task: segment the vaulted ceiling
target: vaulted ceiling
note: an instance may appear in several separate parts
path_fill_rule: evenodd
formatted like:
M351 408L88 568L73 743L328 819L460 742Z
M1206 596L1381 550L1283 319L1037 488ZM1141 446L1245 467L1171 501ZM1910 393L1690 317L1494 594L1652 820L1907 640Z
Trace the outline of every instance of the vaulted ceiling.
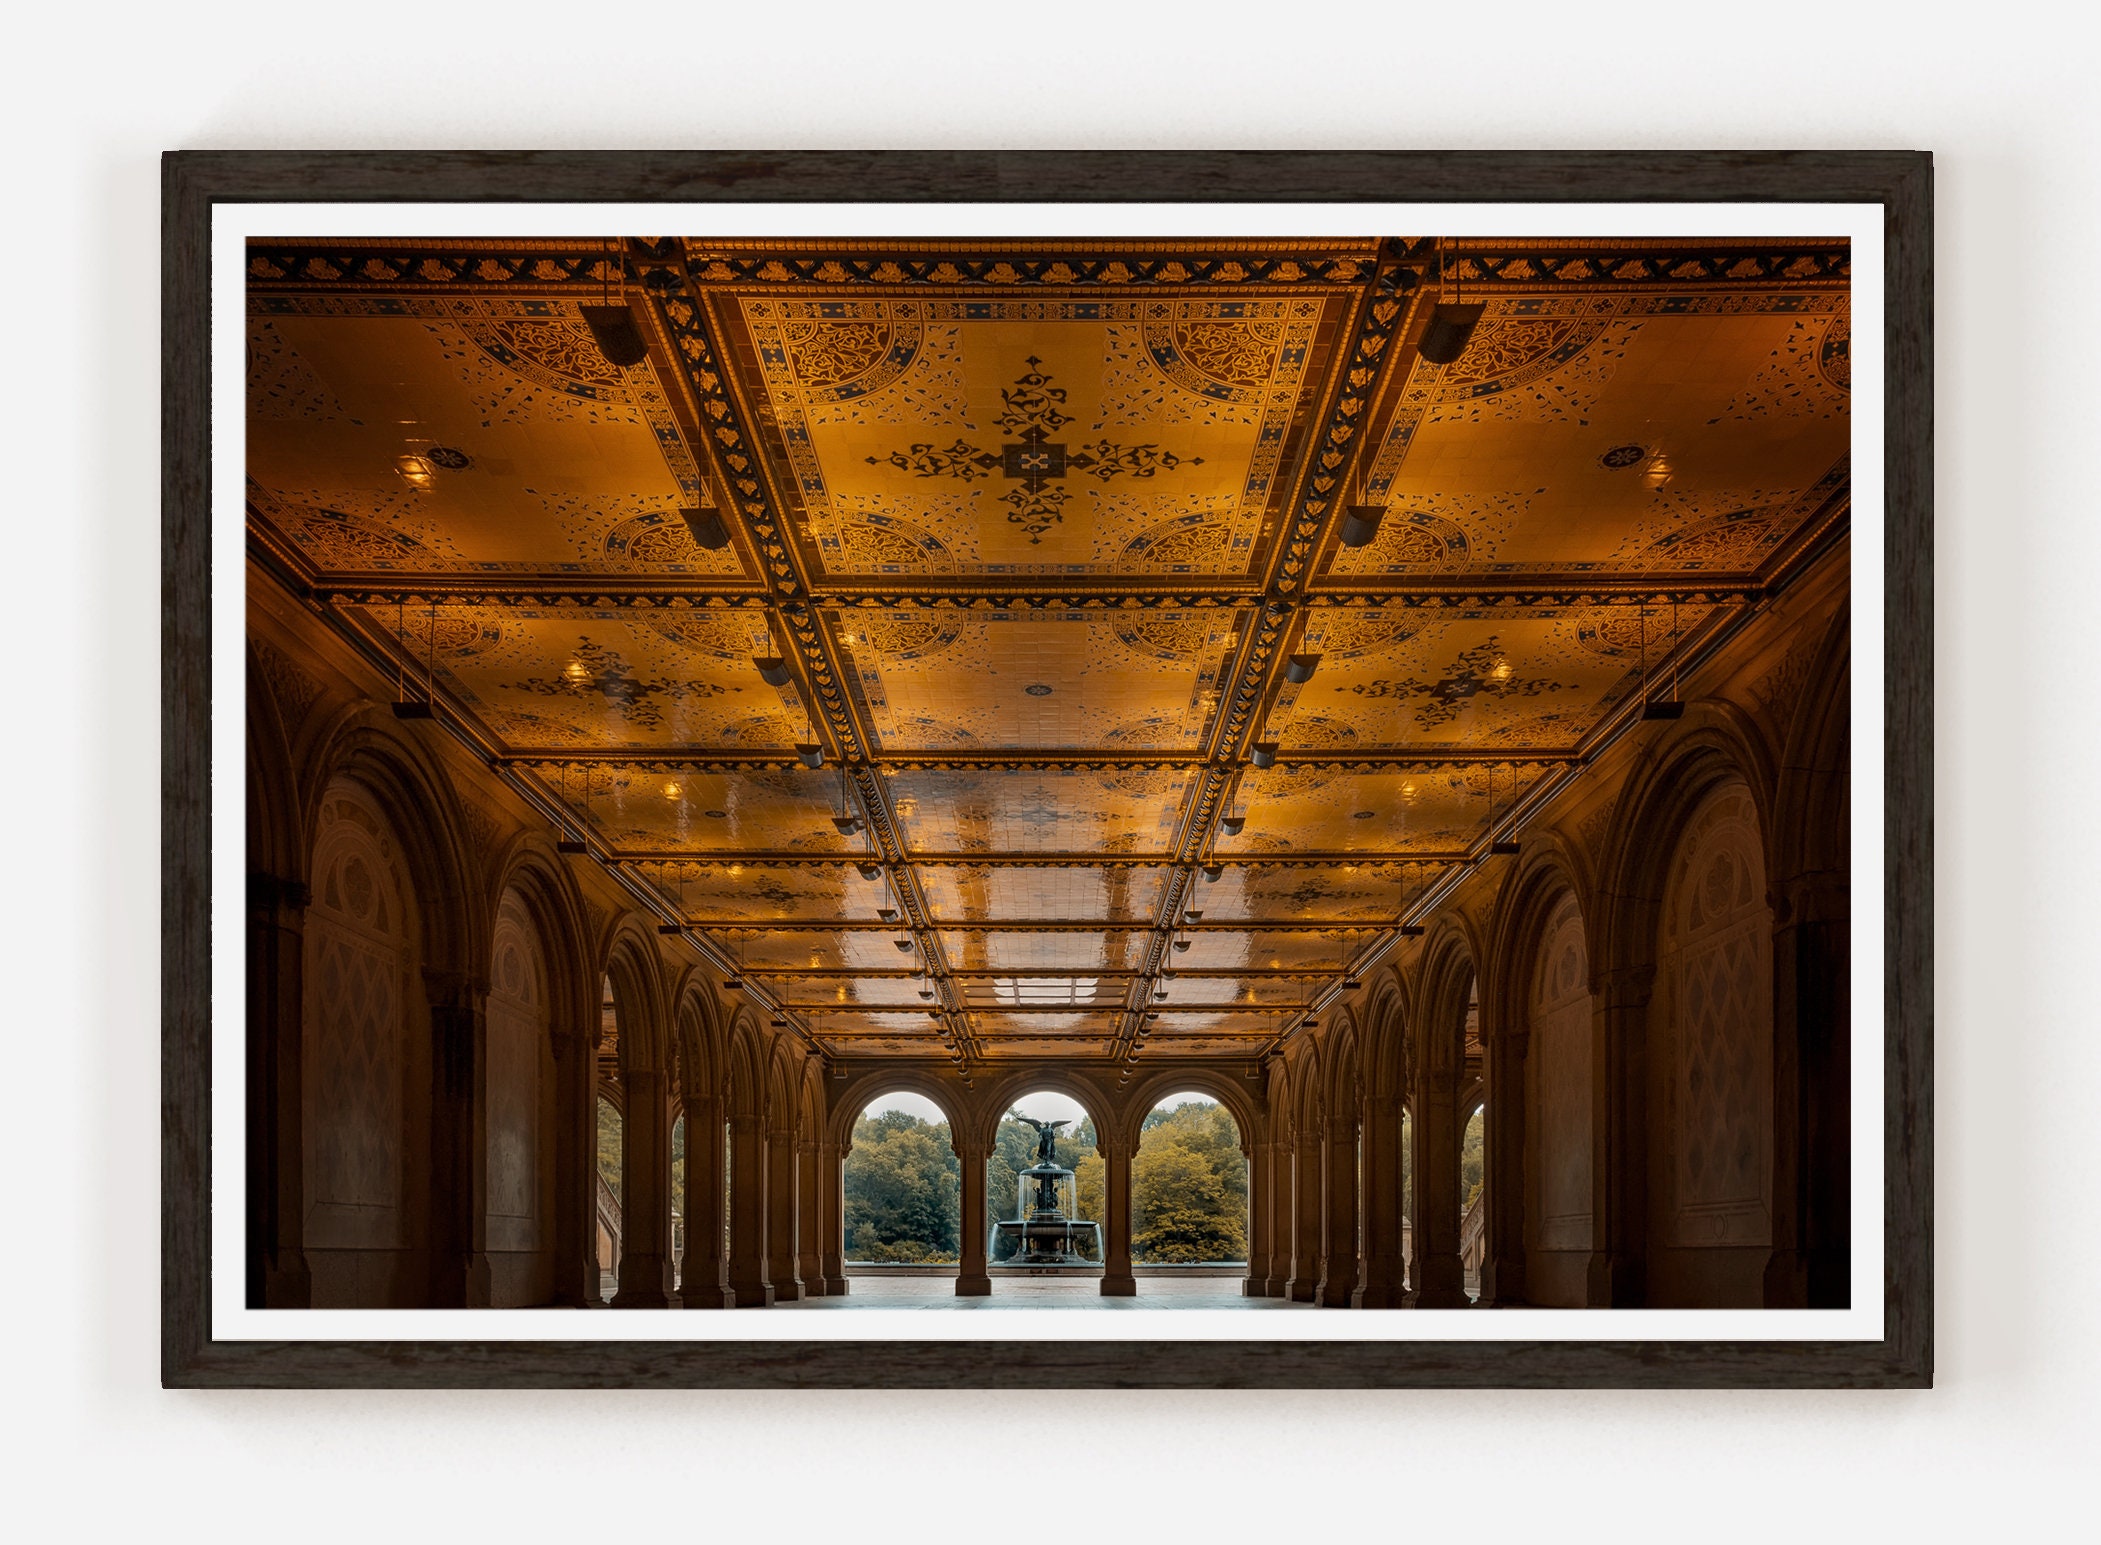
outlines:
M1847 517L1848 255L1841 242L1357 241L792 243L649 240L254 242L250 250L248 480L251 551L328 614L566 829L828 1055L1092 1059L1258 1056L1321 1003L1458 869L1570 781L1687 652L1710 647ZM611 364L580 311L627 297L649 353L636 365ZM1418 347L1439 300L1485 308L1463 354L1439 366ZM1345 547L1338 528L1346 505L1384 508L1375 540ZM684 511L719 514L728 545L698 546Z

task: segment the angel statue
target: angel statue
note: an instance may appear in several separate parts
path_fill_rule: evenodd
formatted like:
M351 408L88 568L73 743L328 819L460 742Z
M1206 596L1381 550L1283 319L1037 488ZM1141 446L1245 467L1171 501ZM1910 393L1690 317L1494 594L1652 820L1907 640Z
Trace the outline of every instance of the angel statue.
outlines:
M1039 1134L1036 1155L1037 1163L1050 1163L1054 1161L1054 1143L1057 1130L1071 1123L1066 1120L1044 1122L1017 1114L1014 1118L1035 1128Z

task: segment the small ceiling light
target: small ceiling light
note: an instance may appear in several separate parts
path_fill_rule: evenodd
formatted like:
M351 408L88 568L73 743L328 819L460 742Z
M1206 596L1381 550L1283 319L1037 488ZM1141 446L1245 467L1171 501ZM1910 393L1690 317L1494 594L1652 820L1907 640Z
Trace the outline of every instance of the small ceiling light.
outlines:
M428 720L434 717L433 705L428 700L417 699L396 701L392 706L395 718L405 720Z
M1302 684L1311 679L1321 660L1322 656L1318 653L1304 653L1289 657L1285 673L1286 681L1295 684Z
M1215 863L1202 866L1202 875L1207 882L1216 882L1222 875L1224 865Z
M1166 1000L1170 995L1170 990L1165 984L1161 984L1156 989L1153 996L1157 1000Z
M676 801L682 797L684 791L681 785L675 781L670 781L663 785L662 792L664 797L668 800Z
M1491 856L1516 856L1521 850L1520 845L1516 840L1508 839L1498 839L1490 843L1488 851Z
M1645 721L1672 721L1682 718L1685 704L1681 701L1673 700L1650 699L1644 702L1641 718Z
M931 987L923 987L918 990L918 997L923 1000L930 1000L934 999L936 995L934 991Z
M1372 504L1347 505L1339 536L1341 544L1352 549L1364 547L1376 539L1385 513L1385 506Z
M1353 991L1361 988L1363 982L1359 978L1351 976L1344 978L1342 985L1345 991Z
M820 769L824 764L824 753L821 745L809 743L796 743L795 748L797 757L802 766L811 770Z
M1232 816L1224 819L1221 823L1221 828L1225 835L1235 837L1240 835L1245 825L1246 818L1242 816Z
M1173 949L1177 952L1185 952L1191 947L1191 941L1185 938L1179 938L1173 941Z
M753 664L758 670L763 680L770 686L779 687L787 685L791 677L789 669L784 659L775 656L753 657Z
M858 871L865 880L873 881L879 879L882 873L881 866L873 862L865 862L857 865Z
M841 836L852 836L861 829L861 824L857 816L850 814L832 817L832 823Z
M1200 922L1204 916L1204 912L1199 909L1186 909L1185 916L1188 921L1192 923Z
M421 455L404 455L397 458L396 469L399 475L413 488L419 492L429 491L434 483L435 469L432 463Z
M724 978L722 984L725 990L734 991L743 991L744 985L741 976L733 976Z
M682 508L680 513L696 545L709 551L720 550L729 544L730 532L719 511L710 507Z
M1400 926L1399 935L1404 938L1419 938L1424 936L1426 929L1421 925L1408 924Z
M915 948L915 941L909 937L893 941L897 949L902 953L909 953Z
M1275 763L1279 749L1279 743L1274 741L1256 742L1251 751L1251 762L1257 769L1266 769L1272 767Z
M1418 346L1418 352L1423 359L1436 365L1449 365L1457 361L1465 351L1485 307L1479 303L1443 303L1435 306Z
M587 844L582 838L559 837L556 843L556 849L559 854L572 855L582 855L588 852Z
M672 923L667 924L659 924L657 930L660 935L671 936L682 934L684 930L683 925Z
M886 923L895 921L898 916L897 908L888 907L878 908L878 917Z
M628 305L583 305L579 310L599 349L608 362L620 368L628 368L641 363L648 356L646 343Z
M783 1028L787 1026L788 1022L785 1016L776 1014L772 1017L770 1022L773 1027L778 1028Z

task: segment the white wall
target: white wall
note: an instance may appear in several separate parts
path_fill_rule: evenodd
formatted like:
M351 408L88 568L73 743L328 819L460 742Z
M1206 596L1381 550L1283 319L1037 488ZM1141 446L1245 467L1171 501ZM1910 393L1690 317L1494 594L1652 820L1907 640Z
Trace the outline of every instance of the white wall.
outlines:
M28 8L10 26L7 371L12 580L31 621L13 643L14 730L58 751L6 759L11 870L5 930L12 1025L40 1036L41 1080L13 1085L4 1132L10 1166L38 1177L55 1253L3 1279L16 1360L8 1402L34 1410L13 1451L31 1495L109 1533L178 1519L221 1535L259 1522L315 1540L525 1524L521 1538L582 1537L628 1487L657 1528L757 1522L762 1488L827 1456L773 1528L834 1522L831 1501L876 1537L905 1526L966 1536L994 1527L998 1444L979 1445L944 1507L927 1460L952 1422L977 1430L1019 1418L1014 1395L168 1395L156 1388L156 979L155 895L156 779L158 151L173 146L1923 146L1940 154L1940 1389L1924 1395L1096 1395L1078 1460L1107 1522L1122 1510L1236 1539L1289 1526L1288 1485L1328 1531L1351 1520L1477 1537L1489 1509L1577 1528L1625 1483L1628 1514L1717 1537L1771 1537L1774 1512L1821 1518L1805 1539L1925 1527L1927 1539L2070 1497L2067 1467L2095 1450L2094 1090L2101 1082L2090 971L2072 969L2095 925L2096 745L2087 577L2095 573L2097 162L2088 66L2055 6L1917 7L1496 4L1484 7L941 6L765 7L442 7L375 0L364 7ZM900 1472L913 1477L907 1513L882 1506Z

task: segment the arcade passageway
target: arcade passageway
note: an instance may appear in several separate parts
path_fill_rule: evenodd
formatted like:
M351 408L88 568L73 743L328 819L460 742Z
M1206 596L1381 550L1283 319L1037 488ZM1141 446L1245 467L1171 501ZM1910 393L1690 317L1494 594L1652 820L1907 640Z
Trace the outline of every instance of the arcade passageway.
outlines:
M1403 1308L1835 1305L1849 1293L1849 253L1843 243L1406 237L1174 242L254 241L248 261L247 1294L257 1306L745 1308L950 1300ZM1003 1277L988 1219L1002 1116L1034 1090L1082 1109L1102 1260L1084 1279ZM862 1113L897 1091L929 1102L939 1136L941 1277L849 1273L843 1175ZM1225 1115L1153 1138L1155 1105L1186 1093ZM1237 1253L1238 1276L1154 1276L1154 1261ZM1171 1180L1206 1188L1205 1221L1180 1215ZM1147 1142L1179 1151L1133 1181Z

